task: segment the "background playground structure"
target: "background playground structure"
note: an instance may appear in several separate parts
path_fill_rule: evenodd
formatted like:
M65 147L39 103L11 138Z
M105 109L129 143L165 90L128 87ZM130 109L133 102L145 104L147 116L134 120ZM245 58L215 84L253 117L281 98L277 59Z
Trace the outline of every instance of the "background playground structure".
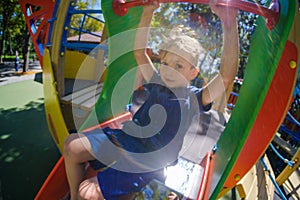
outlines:
M69 133L97 125L115 117L111 110L111 94L115 85L126 72L136 65L135 61L130 53L121 56L111 61L112 52L121 48L110 39L114 36L137 26L141 12L141 7L130 8L127 14L122 17L113 14L113 1L101 2L102 9L79 9L73 1L31 0L19 0L29 28L33 42L43 69L43 80L46 116L51 134L61 152L64 139ZM244 184L239 184L242 179L260 159L264 154L286 115L293 100L298 102L296 94L292 99L293 91L296 85L299 52L299 26L299 10L295 14L296 1L290 0L288 1L279 1L280 7L279 20L273 30L269 30L266 26L265 19L261 16L255 21L256 25L251 41L249 58L241 90L231 95L228 108L232 110L228 123L217 144L217 149L212 154L208 154L211 162L207 162L207 176L202 183L198 197L214 199L223 195L236 186L240 196L246 195ZM299 166L299 141L292 148L297 149L291 157L294 163L292 168L287 168L277 175L276 183L282 185ZM84 21L89 18L96 20L103 29L96 32L85 31ZM55 169L63 169L63 162L60 161L47 181L39 194L51 187L51 177L63 177L63 171L57 176ZM81 27L73 27L71 22L75 15L80 15L82 19ZM91 121L95 111L103 113L99 121ZM78 34L77 41L69 37L70 30L75 30ZM96 43L89 40L83 42L84 34L90 35ZM124 113L124 104L117 108L120 115ZM296 113L296 120L292 122L297 125L299 118ZM273 113L272 119L268 118L271 112ZM299 127L293 129L297 131L299 136ZM39 195L36 199L43 199ZM262 57L267 51L268 55ZM299 113L298 106L295 111ZM128 39L127 43L133 42ZM104 71L106 64L108 68ZM224 107L218 111L223 111ZM106 94L109 98L105 99Z

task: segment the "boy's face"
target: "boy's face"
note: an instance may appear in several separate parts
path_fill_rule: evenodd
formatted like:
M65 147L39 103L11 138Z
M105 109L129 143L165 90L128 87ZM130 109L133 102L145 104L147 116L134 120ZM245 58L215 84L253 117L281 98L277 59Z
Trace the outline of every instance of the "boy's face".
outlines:
M162 81L166 84L166 86L171 88L180 87L185 87L189 85L191 80L193 80L197 75L198 71L191 63L184 59L180 56L172 53L166 53L161 60L160 73Z

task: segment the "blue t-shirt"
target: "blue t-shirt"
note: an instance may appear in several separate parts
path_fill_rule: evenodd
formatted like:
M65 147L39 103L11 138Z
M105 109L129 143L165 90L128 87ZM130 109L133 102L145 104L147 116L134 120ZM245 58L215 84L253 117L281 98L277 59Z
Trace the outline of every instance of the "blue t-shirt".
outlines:
M155 74L150 82L144 85L145 95L147 96L145 101L133 116L133 121L125 122L121 131L112 130L108 128L103 130L108 134L108 136L112 134L116 136L118 142L125 150L137 153L145 153L158 150L173 142L168 151L169 156L174 159L177 157L182 145L184 136L192 122L193 117L203 111L210 110L211 104L204 107L202 104L202 90L193 86L189 86L184 88L167 88L160 78L159 75Z

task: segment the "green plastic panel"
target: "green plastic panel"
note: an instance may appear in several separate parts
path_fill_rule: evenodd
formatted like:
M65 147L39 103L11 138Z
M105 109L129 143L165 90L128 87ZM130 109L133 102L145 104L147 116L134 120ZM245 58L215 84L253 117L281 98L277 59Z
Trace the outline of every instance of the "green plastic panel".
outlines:
M125 96L133 91L133 87L135 78L135 71L137 64L132 50L133 50L135 34L135 30L138 26L142 12L142 7L136 7L129 9L128 13L121 17L114 13L112 7L112 0L102 1L102 9L105 20L106 27L108 38L108 64L106 77L102 91L98 100L95 105L95 107L84 124L82 125L81 130L85 128L105 121L114 117L116 114L124 112L125 107L129 102L127 98L122 98L123 94ZM113 98L114 91L116 84L121 84L122 90L118 91L118 98ZM123 83L127 84L122 85Z
M223 186L223 185L246 141L264 100L269 88L280 59L294 18L295 10L295 0L280 0L280 18L278 23L274 29L270 31L266 28L265 18L259 17L256 23L256 28L251 40L250 50L243 85L240 91L238 100L228 123L217 144L218 148L215 154L212 182L210 189L212 193L210 199L216 199Z

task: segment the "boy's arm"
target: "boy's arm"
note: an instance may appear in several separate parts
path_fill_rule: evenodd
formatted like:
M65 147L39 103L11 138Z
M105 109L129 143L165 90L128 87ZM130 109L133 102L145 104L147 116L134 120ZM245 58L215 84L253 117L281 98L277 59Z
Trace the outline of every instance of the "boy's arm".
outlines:
M148 40L150 30L150 26L153 15L153 11L158 7L158 3L154 1L153 5L147 5L143 7L143 12L136 34L134 46L134 53L137 63L142 74L144 78L147 82L149 82L153 75L153 74L156 70L151 60L146 51Z
M238 37L237 22L236 18L237 14L237 10L232 8L224 7L218 7L211 5L212 10L218 15L222 22L223 36L223 48L220 66L219 74L210 81L204 89L203 91L202 102L204 106L210 103L225 92L234 80L237 72L238 64L238 58L239 50Z

